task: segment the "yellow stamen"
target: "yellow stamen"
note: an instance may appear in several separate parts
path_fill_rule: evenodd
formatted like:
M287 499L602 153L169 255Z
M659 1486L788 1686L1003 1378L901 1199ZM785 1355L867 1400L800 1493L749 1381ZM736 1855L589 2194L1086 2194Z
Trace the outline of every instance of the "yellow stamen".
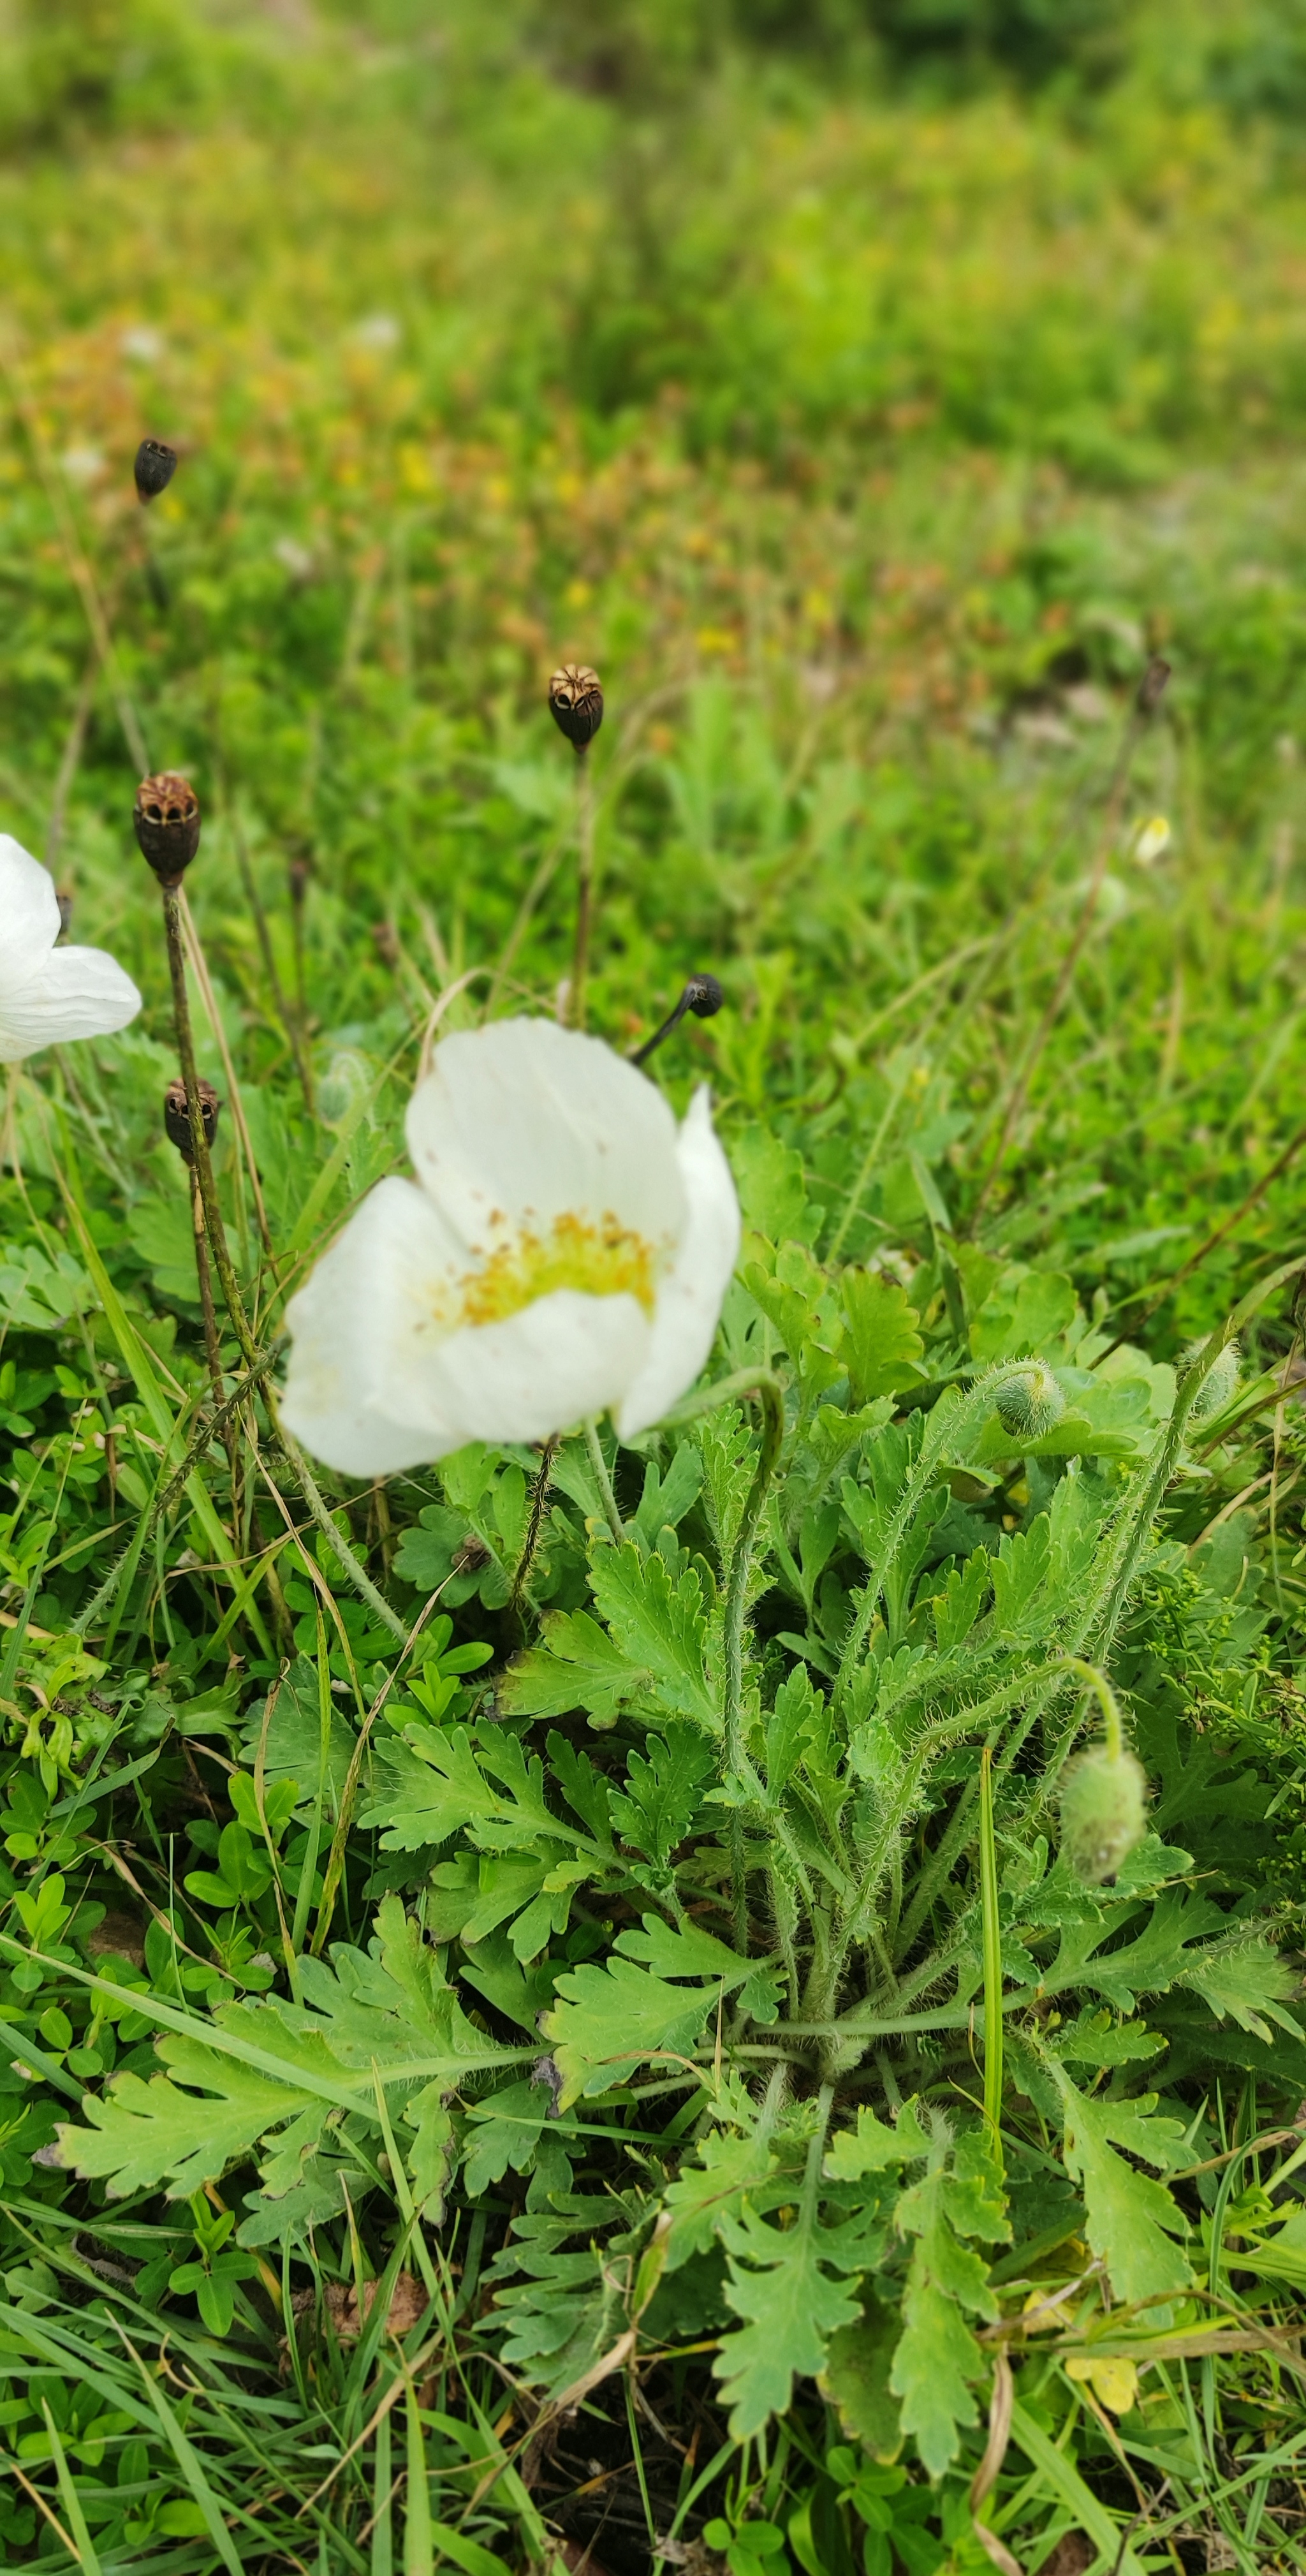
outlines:
M507 1318L554 1291L567 1288L595 1296L632 1295L651 1318L654 1309L656 1264L654 1248L608 1212L596 1223L569 1213L556 1217L547 1240L527 1232L490 1255L483 1268L463 1281L461 1323L480 1326Z

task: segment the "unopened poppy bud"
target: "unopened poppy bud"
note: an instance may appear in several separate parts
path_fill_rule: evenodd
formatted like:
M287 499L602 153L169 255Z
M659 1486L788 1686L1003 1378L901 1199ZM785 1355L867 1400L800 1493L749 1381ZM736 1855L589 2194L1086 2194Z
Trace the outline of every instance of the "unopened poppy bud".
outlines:
M1051 1369L1041 1362L1032 1362L1002 1384L995 1398L995 1408L1003 1430L1018 1441L1036 1441L1052 1429L1066 1411L1064 1394Z
M1207 1420L1222 1411L1236 1393L1240 1377L1241 1355L1237 1340L1230 1340L1221 1348L1193 1398L1189 1411L1189 1419L1195 1421ZM1183 1355L1184 1365L1190 1369L1203 1358L1206 1347L1204 1339L1189 1344Z
M145 506L165 490L177 469L177 451L166 443L145 437L140 443L134 462L134 478L139 500Z
M194 1157L191 1123L185 1085L179 1076L168 1085L164 1098L164 1122L166 1134L189 1168L194 1165ZM201 1077L197 1085L202 1126L206 1143L211 1147L214 1139L220 1106L218 1095L213 1085Z
M1145 1833L1147 1784L1141 1765L1129 1751L1112 1752L1105 1743L1091 1747L1068 1767L1063 1779L1060 1797L1062 1848L1078 1878L1094 1885L1114 1876Z
M716 1015L722 1007L724 998L722 986L717 978L708 972L691 977L685 986L685 999L687 1007L696 1017L709 1018Z
M137 841L144 856L164 886L176 886L199 847L201 820L198 799L189 781L177 773L163 773L144 779L137 790L133 818Z
M1154 656L1149 662L1138 689L1137 700L1138 713L1145 716L1151 715L1159 703L1171 676L1171 665L1160 656Z
M556 724L577 751L583 751L598 731L603 719L604 705L602 689L596 672L587 666L563 666L553 673L548 685L548 703Z

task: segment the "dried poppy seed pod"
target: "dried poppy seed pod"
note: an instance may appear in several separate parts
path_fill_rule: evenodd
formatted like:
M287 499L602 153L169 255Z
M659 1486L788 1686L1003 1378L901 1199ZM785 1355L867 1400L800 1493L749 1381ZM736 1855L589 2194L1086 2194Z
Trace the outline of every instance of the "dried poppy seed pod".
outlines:
M1078 1878L1094 1886L1115 1875L1146 1832L1147 1781L1141 1765L1129 1751L1113 1752L1106 1743L1091 1747L1068 1767L1062 1782L1060 1796L1062 1848Z
M995 1401L995 1408L1003 1430L1016 1440L1038 1440L1051 1430L1065 1412L1065 1397L1052 1371L1045 1363L1035 1361L1015 1374L999 1388Z
M178 1151L186 1165L193 1168L194 1157L190 1117L184 1081L178 1076L168 1086L164 1096L164 1124L168 1139ZM199 1078L198 1086L201 1120L206 1143L211 1147L214 1141L220 1106L218 1095L213 1085L204 1078Z
M1148 663L1137 693L1137 709L1142 716L1150 716L1158 705L1171 676L1172 667L1163 657L1155 656Z
M596 672L587 666L563 666L553 673L548 685L548 701L555 723L578 752L585 750L602 724L604 705L602 689Z
M161 773L142 780L137 791L133 815L134 830L142 853L164 886L176 886L198 851L201 828L200 805L189 781L177 773Z
M175 473L178 461L177 451L165 443L146 437L140 442L134 462L134 478L139 501L145 506L164 491Z
M724 998L723 989L718 979L710 973L699 973L689 979L684 990L685 1005L694 1015L705 1019L716 1015L722 1009Z

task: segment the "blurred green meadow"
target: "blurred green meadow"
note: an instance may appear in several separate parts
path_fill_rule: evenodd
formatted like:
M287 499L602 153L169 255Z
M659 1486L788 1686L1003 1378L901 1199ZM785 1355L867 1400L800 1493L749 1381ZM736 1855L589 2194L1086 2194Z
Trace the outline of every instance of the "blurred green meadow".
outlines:
M936 1368L960 1375L973 1323L1032 1273L1064 1282L1046 1303L1146 1374L1298 1257L1306 1266L1306 9L1301 0L0 0L0 825L52 868L75 938L110 947L144 996L123 1036L9 1082L0 1173L0 2530L12 2565L415 2575L584 2563L599 2576L956 2576L1306 2565L1300 2447L1302 2244L1258 2256L1306 2087L1306 2045L1284 1999L1299 1987L1305 1735L1301 1373L1294 1288L1248 1319L1243 1399L1157 1496L1158 1557L1127 1685L1206 1769L1194 1849L1229 1922L1284 1945L1252 1992L1166 2029L1206 2286L1136 2386L1021 2363L1022 2416L1000 2489L1008 2545L980 2536L975 2415L942 2466L806 2366L783 2429L731 2435L706 2361L724 2310L664 2317L681 2359L571 2394L603 2347L598 2322L550 2380L528 2343L501 2357L480 2269L525 2209L538 2227L573 2167L547 2133L530 2185L505 2143L447 2238L453 2272L411 2251L425 2187L385 2136L298 2238L199 2146L118 2180L127 2214L55 2160L55 2116L156 2069L152 2032L193 2048L200 2015L253 2011L311 1912L320 1953L336 1901L315 1873L336 1833L340 1917L357 1943L439 1867L433 1830L410 1867L360 1827L344 1785L365 1701L393 1652L311 1533L284 1598L259 1571L277 1526L212 1442L222 1553L201 1517L153 1512L208 1394L186 1179L159 1126L175 1065L157 894L131 838L145 765L194 780L206 818L189 884L213 1010L199 1010L200 1068L228 1095L235 1074L251 1148L219 1148L241 1272L263 1327L350 1205L402 1156L402 1119L429 1016L552 1008L570 968L575 766L545 703L563 661L600 671L608 713L593 753L599 874L589 1025L626 1053L710 970L726 990L717 1018L687 1022L657 1067L677 1110L710 1082L743 1193L750 1249L816 1302L765 1347L805 1390L819 1298L812 1267L860 1264L902 1287ZM451 1583L427 1713L477 1714L458 1654L520 1649L508 1587L455 1558L451 1514L520 1544L526 1458L386 1495L327 1480L352 1541L407 1621ZM1014 2119L1043 2199L1017 2250L1102 2269L1093 2213L1056 2234L1067 2185L1035 2083ZM1003 1548L1051 1503L1035 1463L951 1487L966 1548ZM585 1600L585 1514L555 1533L554 1612ZM135 1529L150 1544L104 1615L75 1627ZM180 453L147 513L131 459L147 434ZM803 1597L762 1612L770 1692ZM268 1752L277 1671L291 1665L294 1743ZM749 1360L761 1304L727 1311L730 1365ZM1129 721L1155 657L1171 667L1156 713ZM1221 1876L1222 1782L1244 1837Z

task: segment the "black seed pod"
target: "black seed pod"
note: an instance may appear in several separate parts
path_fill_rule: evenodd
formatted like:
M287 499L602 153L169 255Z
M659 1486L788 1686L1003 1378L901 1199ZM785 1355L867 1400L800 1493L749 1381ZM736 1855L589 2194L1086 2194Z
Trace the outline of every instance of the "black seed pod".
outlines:
M145 506L165 490L176 470L178 461L177 451L167 444L147 437L141 441L134 463L134 478L139 500Z
M164 886L176 886L198 850L201 827L199 802L188 780L176 773L161 773L143 780L137 790L133 818L137 840L143 855Z
M722 1009L724 997L722 986L717 978L709 973L699 973L690 978L685 988L686 1006L694 1015L705 1019L716 1015Z
M549 682L548 697L550 710L558 727L578 751L583 751L600 728L604 710L603 694L597 674L587 666L564 666L554 672Z
M167 1136L189 1168L193 1166L194 1158L190 1117L184 1081L178 1076L168 1086L164 1096L164 1123ZM212 1146L221 1105L214 1085L200 1077L198 1084L201 1119L206 1143Z

